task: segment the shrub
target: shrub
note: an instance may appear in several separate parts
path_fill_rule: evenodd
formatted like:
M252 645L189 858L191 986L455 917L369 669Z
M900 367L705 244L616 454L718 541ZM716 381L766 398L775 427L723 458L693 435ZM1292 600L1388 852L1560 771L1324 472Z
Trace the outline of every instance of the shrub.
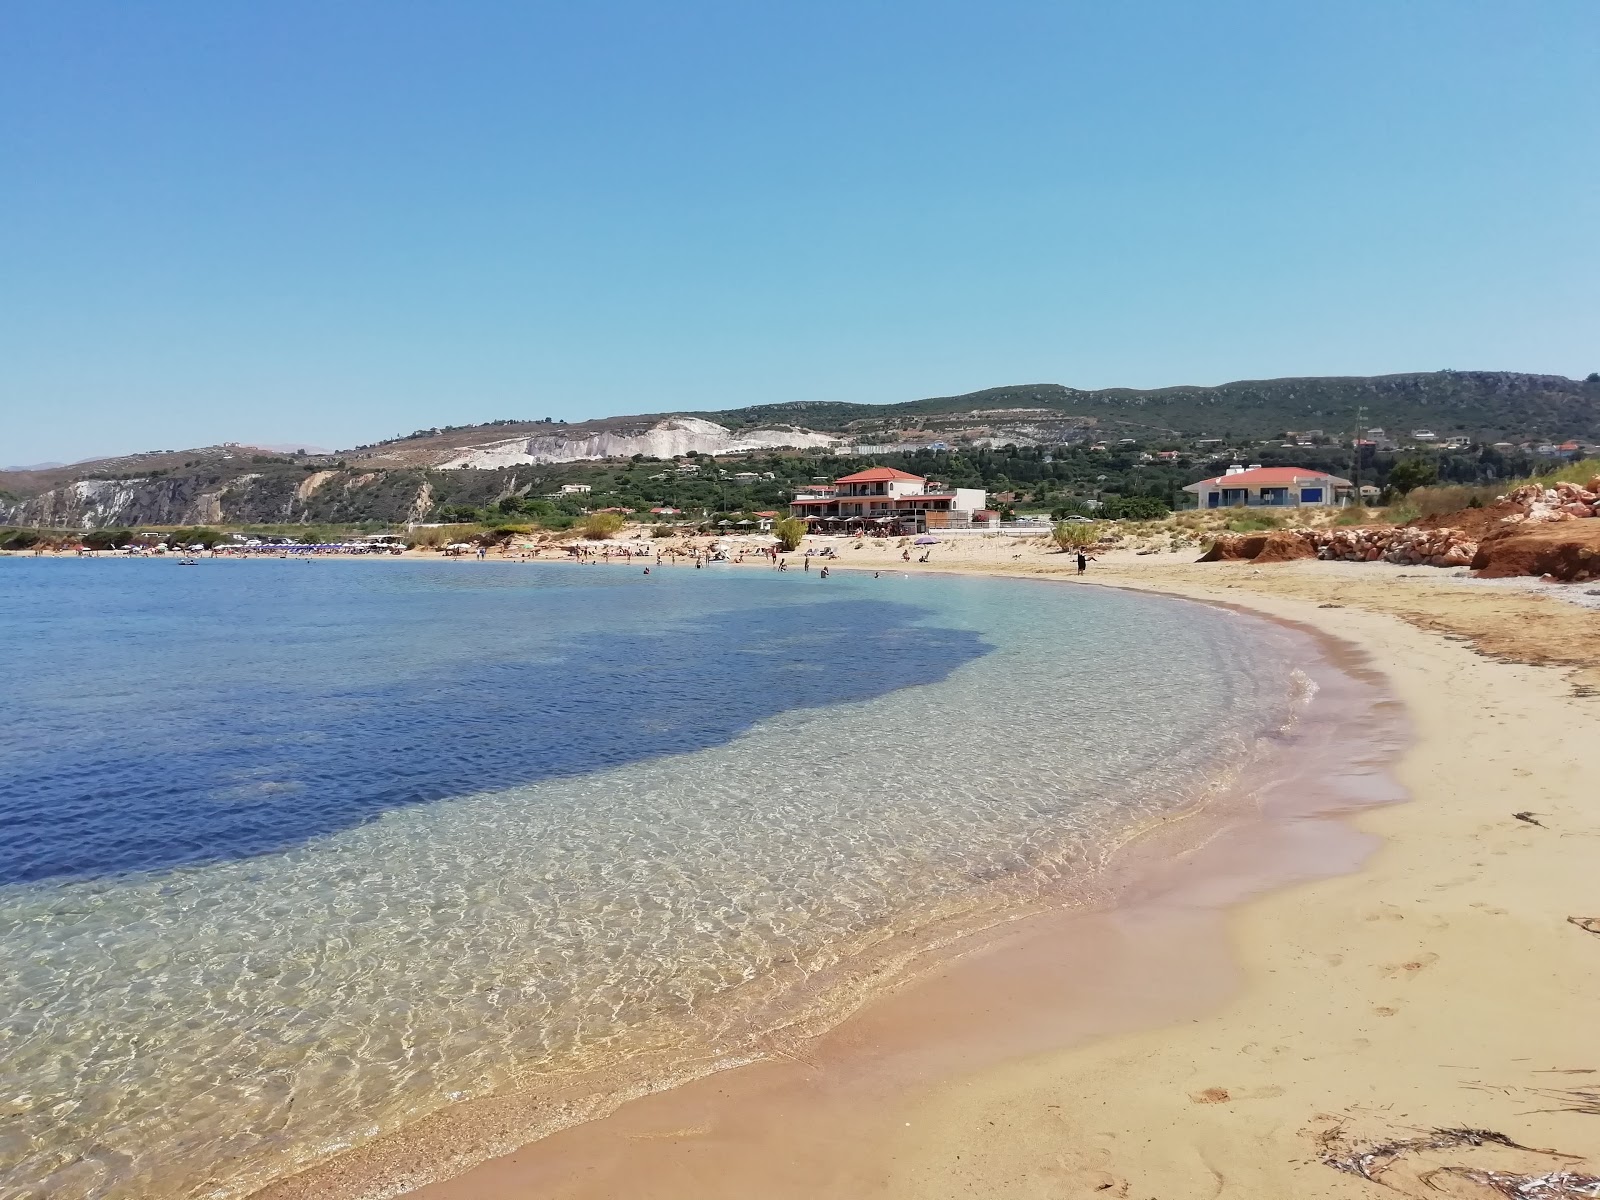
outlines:
M1052 527L1051 536L1059 549L1065 552L1094 545L1100 536L1098 524L1085 522L1059 521Z
M0 549L9 550L25 550L33 548L43 539L39 531L18 529L4 531L0 538Z
M1166 502L1156 497L1108 495L1104 499L1098 515L1111 519L1159 520L1166 517L1172 511Z
M582 537L591 540L605 540L621 530L625 523L622 514L598 512L587 515L577 522L576 527Z
M784 551L792 551L798 548L807 531L806 523L798 518L791 517L776 521L772 531Z

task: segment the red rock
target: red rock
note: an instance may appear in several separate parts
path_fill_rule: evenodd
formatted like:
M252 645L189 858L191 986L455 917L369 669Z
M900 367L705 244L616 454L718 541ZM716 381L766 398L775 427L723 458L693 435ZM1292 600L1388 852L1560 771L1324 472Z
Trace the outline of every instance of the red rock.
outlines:
M1491 535L1481 542L1471 564L1475 574L1484 579L1531 575L1567 581L1593 577L1600 572L1600 522L1569 520L1555 523L1517 525Z

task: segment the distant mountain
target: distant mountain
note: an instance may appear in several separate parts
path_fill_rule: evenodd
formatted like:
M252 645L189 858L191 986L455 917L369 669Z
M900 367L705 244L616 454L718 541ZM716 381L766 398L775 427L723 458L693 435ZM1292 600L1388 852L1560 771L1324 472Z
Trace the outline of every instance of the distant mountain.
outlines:
M1026 424L1030 411L1049 421L1062 419L1187 437L1262 438L1319 426L1331 433L1378 425L1395 432L1428 426L1441 435L1460 434L1490 441L1557 437L1600 438L1600 380L1578 381L1559 376L1507 372L1443 371L1368 377L1311 377L1235 382L1210 387L1182 386L1151 390L1118 389L1080 390L1054 384L1019 385L890 405L805 403L757 406L701 415L736 427L746 423L795 422L811 429L860 433L959 418L986 419L1006 425Z
M183 451L161 451L67 465L43 464L0 472L0 524L77 528L154 524L398 521L429 519L448 505L480 505L533 495L619 460L778 453L905 455L924 449L969 455L1132 439L1149 444L1190 445L1208 438L1235 445L1318 431L1336 441L1377 426L1402 442L1416 429L1483 442L1600 441L1600 376L1579 382L1559 376L1507 372L1443 371L1371 377L1316 377L1234 382L1213 387L1081 390L1055 384L1018 385L889 405L801 402L702 412L614 417L578 423L502 420L481 425L431 429L333 454L302 446L256 447L230 444ZM960 464L939 467L950 477Z
M41 463L0 467L0 473L43 471L61 467L67 464L60 462L44 462Z

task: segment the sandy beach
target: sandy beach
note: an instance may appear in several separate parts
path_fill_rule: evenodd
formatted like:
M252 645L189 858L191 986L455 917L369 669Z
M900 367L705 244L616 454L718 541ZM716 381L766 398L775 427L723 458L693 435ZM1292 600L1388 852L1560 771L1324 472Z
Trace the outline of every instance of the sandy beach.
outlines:
M1403 788L1403 802L1369 807L1283 793L1260 820L1169 831L1115 910L1041 913L932 957L910 979L822 1035L773 1045L770 1059L667 1089L496 1158L485 1151L515 1143L516 1108L456 1114L445 1154L419 1157L403 1140L366 1146L258 1194L271 1199L412 1194L425 1200L779 1197L1135 1197L1580 1196L1600 1169L1600 1043L1590 1010L1600 990L1600 892L1593 863L1600 846L1600 588L1521 580L1475 581L1459 570L1313 561L1194 563L1195 552L1102 551L1084 578L1045 538L949 538L921 565L888 542L833 541L836 568L910 574L929 571L1018 576L1152 591L1229 606L1317 630L1346 669L1375 677L1394 703L1373 712L1371 756ZM772 570L752 556L739 570Z
M1593 781L1600 778L1600 613L1529 586L1491 586L1434 569L1315 562L1194 565L1189 554L1110 553L1090 566L1087 584L1150 589L1243 608L1324 631L1379 674L1403 707L1411 738L1395 769L1408 801L1350 815L1306 810L1178 854L1115 912L1035 917L971 954L940 964L824 1035L774 1058L650 1097L414 1193L432 1200L511 1196L1183 1197L1592 1195L1548 1188L1600 1170L1600 1047L1590 1010L1600 990L1600 936L1568 918L1600 917L1593 862L1600 838ZM992 538L939 547L933 569L1050 576L1070 574L1069 560L1041 542ZM844 547L839 566L908 570L887 549ZM339 1190L360 1193L357 1163Z

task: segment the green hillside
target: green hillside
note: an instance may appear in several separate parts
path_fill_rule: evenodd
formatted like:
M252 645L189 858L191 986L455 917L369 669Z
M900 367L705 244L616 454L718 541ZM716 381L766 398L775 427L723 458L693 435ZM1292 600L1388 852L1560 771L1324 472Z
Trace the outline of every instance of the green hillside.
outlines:
M737 428L788 422L831 432L862 422L892 426L936 415L1000 409L1047 409L1100 424L1169 431L1181 437L1264 438L1307 428L1348 431L1354 427L1359 409L1365 409L1365 424L1395 431L1426 427L1443 436L1460 434L1487 441L1551 438L1600 441L1600 376L1579 382L1561 376L1479 371L1444 371L1368 377L1310 377L1236 382L1210 387L1173 387L1154 390L1112 389L1085 391L1054 384L1018 385L889 405L810 403L767 405L696 414Z

